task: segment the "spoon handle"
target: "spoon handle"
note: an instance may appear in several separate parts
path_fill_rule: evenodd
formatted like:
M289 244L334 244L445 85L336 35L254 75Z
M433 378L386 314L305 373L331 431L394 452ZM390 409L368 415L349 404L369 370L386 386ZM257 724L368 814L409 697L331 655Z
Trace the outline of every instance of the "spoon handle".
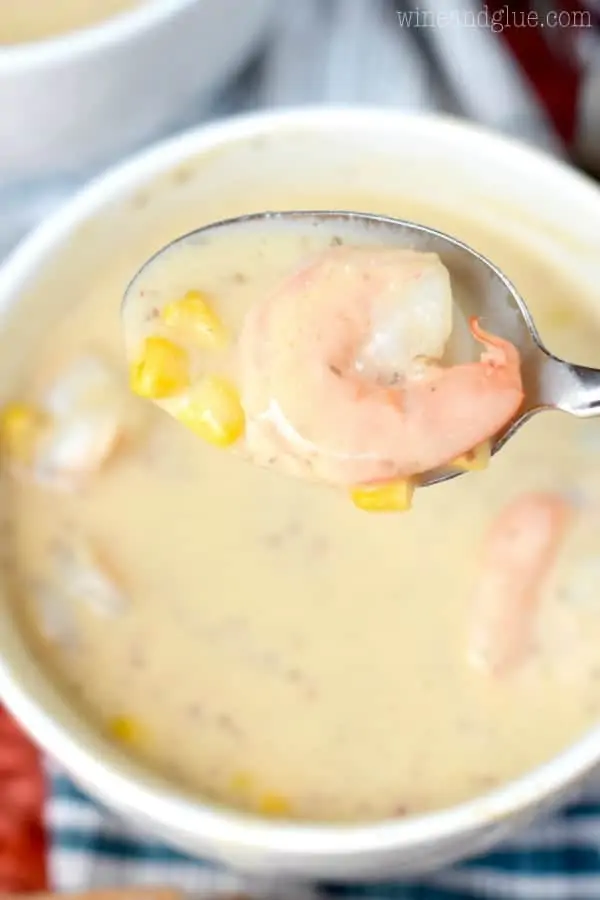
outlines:
M562 390L560 390L554 404L557 408L581 418L600 416L600 370L561 361L561 375L560 379Z

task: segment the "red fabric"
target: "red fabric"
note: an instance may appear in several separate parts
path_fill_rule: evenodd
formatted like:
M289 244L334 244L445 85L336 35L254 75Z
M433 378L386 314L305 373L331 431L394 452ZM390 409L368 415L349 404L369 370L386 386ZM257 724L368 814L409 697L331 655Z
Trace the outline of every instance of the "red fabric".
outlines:
M45 890L47 886L45 837L43 827L44 780L39 753L7 713L0 706L0 895L5 892L25 892Z
M502 12L505 26L498 35L509 47L522 70L527 77L560 136L567 145L571 145L575 137L577 121L577 102L583 73L577 61L575 49L576 42L581 36L577 27L550 28L541 24L535 27L521 27L520 23L528 19L523 19L531 8L531 3L514 2L508 5L504 0L485 0L489 13ZM566 13L576 13L589 12L585 4L574 0L562 0L555 4L557 10Z

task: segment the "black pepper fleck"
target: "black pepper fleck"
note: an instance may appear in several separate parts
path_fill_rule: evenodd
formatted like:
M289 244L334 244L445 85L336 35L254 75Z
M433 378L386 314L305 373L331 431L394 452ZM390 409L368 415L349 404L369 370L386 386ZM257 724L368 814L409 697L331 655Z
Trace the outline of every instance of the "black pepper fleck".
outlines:
M203 710L202 705L196 702L191 704L187 708L187 714L191 719L196 720L200 719L203 715Z
M194 173L192 169L188 167L181 167L174 172L172 178L173 183L177 185L184 185L188 183L192 178Z
M242 734L241 730L235 721L227 714L221 714L217 716L217 725L222 730L233 737L239 738Z
M134 196L132 202L133 208L137 210L142 210L148 205L150 198L148 194L144 192L141 192Z

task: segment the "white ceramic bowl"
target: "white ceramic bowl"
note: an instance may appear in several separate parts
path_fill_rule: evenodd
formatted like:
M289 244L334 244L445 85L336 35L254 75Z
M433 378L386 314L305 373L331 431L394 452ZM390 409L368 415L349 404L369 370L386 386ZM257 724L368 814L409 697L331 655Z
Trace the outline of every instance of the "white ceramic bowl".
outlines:
M245 61L264 34L274 8L273 0L148 0L132 9L89 28L44 41L0 47L0 182L40 180L53 175L78 173L98 168L179 126L181 118L201 108L213 91Z
M36 341L56 313L67 308L120 253L124 239L137 247L140 262L173 234L172 216L177 215L180 232L194 227L201 209L204 219L240 213L274 205L313 207L349 191L382 197L379 211L386 212L386 197L404 194L451 208L473 205L480 216L506 231L508 217L513 236L563 264L575 283L600 284L600 260L595 242L600 231L600 193L588 180L535 152L475 128L446 119L407 116L393 112L362 109L309 109L242 117L200 129L152 149L98 180L25 242L0 272L0 356L2 393L8 396ZM177 847L259 874L295 878L376 879L393 874L421 872L473 853L497 841L539 811L557 803L593 769L600 759L600 730L595 730L548 764L493 793L447 811L406 820L354 827L320 827L271 823L191 800L111 746L68 704L28 650L7 607L0 605L0 692L9 707L28 730L92 795Z

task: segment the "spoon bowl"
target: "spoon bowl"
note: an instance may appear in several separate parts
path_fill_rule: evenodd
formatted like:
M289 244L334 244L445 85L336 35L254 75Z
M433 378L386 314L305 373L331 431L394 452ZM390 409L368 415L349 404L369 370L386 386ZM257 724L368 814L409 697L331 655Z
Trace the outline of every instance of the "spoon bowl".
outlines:
M524 400L515 417L496 435L491 444L491 456L495 455L531 416L545 410L560 410L582 418L600 414L600 371L564 361L550 353L542 343L526 303L510 280L488 259L466 244L442 232L417 223L378 215L348 211L311 211L257 212L256 213L218 221L180 237L161 249L142 266L131 281L123 298L122 317L127 330L127 313L140 294L140 286L150 270L163 256L183 244L208 249L211 239L231 230L261 228L294 228L309 232L315 229L325 230L357 244L381 245L437 254L449 272L454 296L463 312L478 319L485 331L511 342L520 354ZM465 474L463 469L442 468L426 472L415 479L420 487L434 485Z

